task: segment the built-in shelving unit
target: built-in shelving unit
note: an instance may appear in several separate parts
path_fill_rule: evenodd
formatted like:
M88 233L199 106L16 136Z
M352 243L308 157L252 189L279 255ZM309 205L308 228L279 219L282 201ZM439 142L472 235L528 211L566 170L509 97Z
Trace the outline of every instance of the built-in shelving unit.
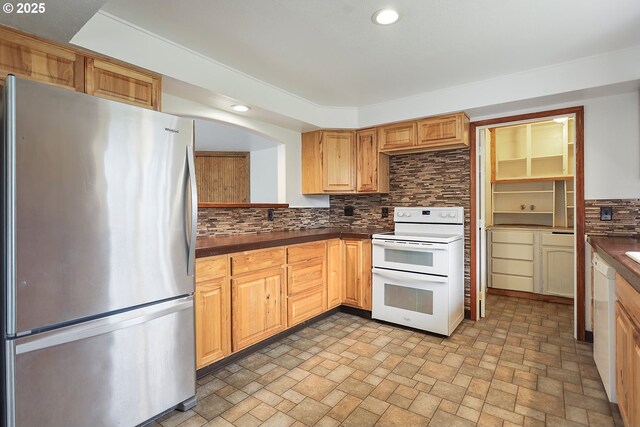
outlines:
M557 122L553 120L509 126L492 129L492 182L538 179L546 179L551 180L573 176L575 153L575 137L573 128L573 119L569 118L563 122Z
M491 129L491 156L491 225L523 225L557 227L571 227L573 223L574 198L573 181L575 136L573 118L568 118L563 121L546 120L538 122L520 124Z

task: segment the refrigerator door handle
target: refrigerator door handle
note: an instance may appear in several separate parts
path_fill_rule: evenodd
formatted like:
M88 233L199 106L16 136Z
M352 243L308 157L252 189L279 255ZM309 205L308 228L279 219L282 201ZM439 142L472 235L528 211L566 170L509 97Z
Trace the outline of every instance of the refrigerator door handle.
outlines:
M193 307L193 296L182 298L148 306L71 326L19 339L15 348L15 354L18 355L80 340L141 324L166 315Z
M16 241L16 142L15 119L15 76L8 75L5 82L3 93L4 156L4 190L5 196L4 207L4 252L5 274L3 278L5 301L5 329L2 334L6 337L15 337L17 328L16 309L16 261L15 257Z
M189 225L190 229L190 235L188 245L187 276L193 276L194 274L195 252L197 228L197 189L195 171L194 154L192 145L187 145L186 149L187 151L187 158L188 174L190 193L190 221Z

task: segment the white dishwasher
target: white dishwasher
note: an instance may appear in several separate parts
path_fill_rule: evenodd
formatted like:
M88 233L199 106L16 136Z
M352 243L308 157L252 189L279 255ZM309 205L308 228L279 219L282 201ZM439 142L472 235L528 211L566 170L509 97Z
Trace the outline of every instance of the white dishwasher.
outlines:
M615 361L615 304L616 300L615 289L615 270L604 261L598 254L594 253L592 258L594 289L594 311L593 316L594 358L608 397L611 402L617 403L616 390Z

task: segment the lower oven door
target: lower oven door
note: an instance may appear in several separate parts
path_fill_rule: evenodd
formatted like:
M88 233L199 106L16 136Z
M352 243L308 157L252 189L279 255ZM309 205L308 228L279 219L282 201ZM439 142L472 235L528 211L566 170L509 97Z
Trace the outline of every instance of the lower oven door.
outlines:
M446 335L450 334L448 326L448 278L430 275L373 268L372 289L373 294L372 303L372 318L378 319L435 333Z

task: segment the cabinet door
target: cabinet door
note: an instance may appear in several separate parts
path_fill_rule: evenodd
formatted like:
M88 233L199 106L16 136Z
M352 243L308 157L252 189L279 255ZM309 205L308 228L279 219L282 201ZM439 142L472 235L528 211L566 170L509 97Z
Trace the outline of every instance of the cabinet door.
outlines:
M40 40L0 27L0 79L4 80L7 74L11 74L72 89L80 92L84 91L84 57L74 52Z
M618 301L616 304L616 358L615 362L616 380L616 392L620 411L626 425L632 425L633 407L633 393L634 379L633 372L634 348L633 325L631 320L622 306Z
M384 126L378 128L378 141L381 151L390 151L406 149L410 149L416 145L417 131L416 122L404 122L406 123L401 123Z
M327 306L330 308L340 305L342 301L343 277L343 268L344 264L343 257L343 242L339 239L334 239L327 242Z
M196 368L202 368L222 358L230 353L230 321L229 317L230 305L229 285L227 278L219 278L196 285L195 292L195 314L196 320L195 324L196 338Z
M640 375L640 330L636 327L634 327L633 336L633 348L631 356L632 358L632 370L630 378L635 378L632 382L631 401L629 407L632 412L630 415L631 419L629 425L640 426L640 379L638 378Z
M323 287L325 280L325 257L302 262L287 266L287 294L290 296L297 294L302 293L314 288Z
M389 192L389 161L388 156L378 152L377 133L375 129L356 132L356 192Z
M284 269L279 267L252 273L232 279L232 321L233 351L239 350L283 330L285 326L285 313L282 305L284 282Z
M372 299L371 276L371 240L344 240L344 284L343 303L368 310L371 310Z
M443 147L451 148L468 146L468 138L465 133L465 123L468 121L463 113L454 115L430 118L418 121L418 145L424 146Z
M343 303L357 307L360 306L361 296L361 288L360 284L361 276L361 246L360 241L354 240L344 240L344 286Z
M160 76L145 73L108 62L101 59L86 57L85 83L86 93L105 98L156 110L160 110Z
M355 155L354 132L332 132L328 131L323 133L322 142L322 159L323 187L324 191L355 191Z
M549 246L543 246L542 249L542 285L543 293L571 297L573 296L574 280L574 255L573 248Z

